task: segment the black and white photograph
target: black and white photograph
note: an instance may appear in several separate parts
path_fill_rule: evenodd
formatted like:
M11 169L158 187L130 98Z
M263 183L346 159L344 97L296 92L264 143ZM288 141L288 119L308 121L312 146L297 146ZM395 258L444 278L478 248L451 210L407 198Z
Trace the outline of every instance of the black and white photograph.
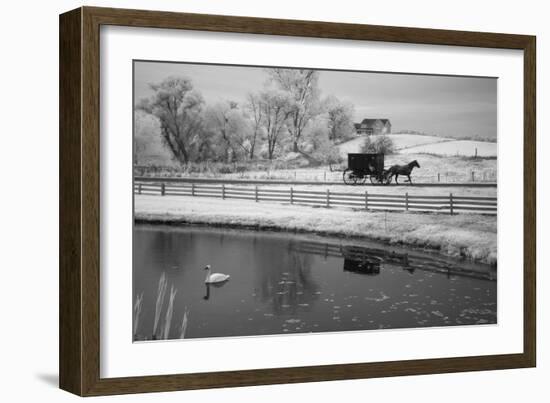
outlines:
M497 324L497 77L410 74L405 72L324 70L304 67L203 64L190 61L133 60L133 167L133 205L132 318L133 342L191 339L466 326L491 326Z
M550 340L550 256L550 185L550 38L550 26L543 2L468 1L452 4L434 0L419 1L337 2L228 0L22 1L3 3L3 122L2 285L1 402L75 403L88 396L100 403L181 403L275 403L308 401L330 403L355 395L366 401L420 403L548 403Z

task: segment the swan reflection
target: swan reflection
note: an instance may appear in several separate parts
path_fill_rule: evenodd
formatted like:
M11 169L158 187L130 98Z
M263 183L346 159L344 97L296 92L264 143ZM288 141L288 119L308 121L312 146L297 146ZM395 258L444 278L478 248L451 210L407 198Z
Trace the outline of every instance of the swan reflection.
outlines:
M209 300L210 298L210 289L211 287L216 288L220 288L224 286L228 282L220 282L218 283L205 283L205 294L203 297L204 300Z

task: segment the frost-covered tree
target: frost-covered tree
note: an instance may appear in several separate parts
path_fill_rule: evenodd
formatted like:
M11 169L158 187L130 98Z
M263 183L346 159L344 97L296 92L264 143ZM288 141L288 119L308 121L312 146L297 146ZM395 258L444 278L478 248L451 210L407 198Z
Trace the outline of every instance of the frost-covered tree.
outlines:
M312 118L322 112L322 106L320 100L320 92L318 84L319 72L311 69L288 69L275 68L267 70L270 80L280 89L288 94L289 101L287 106L288 110L287 117L288 121L286 125L291 138L294 152L300 151L298 145L305 128Z
M361 152L366 153L377 153L390 154L394 153L394 145L392 140L389 136L385 135L378 135L373 139L374 136L366 136L362 147L361 148Z
M321 164L336 163L342 161L338 147L329 138L329 131L326 118L317 118L309 125L304 135L302 154L307 154L311 163L315 161L316 163Z
M136 111L134 118L134 164L139 165L153 165L168 166L173 164L172 154L163 142L160 132L160 123L156 117L142 111Z
M204 100L200 93L194 89L191 79L183 76L165 78L161 83L149 84L154 93L148 98L142 100L136 107L158 118L160 125L160 132L163 139L177 161L185 165L192 157L192 151L196 145L202 126L202 111Z
M209 130L217 135L218 150L223 154L219 156L226 162L230 162L236 159L241 154L247 155L249 151L246 147L246 134L249 129L246 121L237 103L232 101L223 101L208 107L205 113L205 122L206 126Z
M341 141L351 137L355 132L353 120L354 112L354 108L353 104L341 101L332 95L325 100L328 117L327 123L329 131L329 139L333 141Z

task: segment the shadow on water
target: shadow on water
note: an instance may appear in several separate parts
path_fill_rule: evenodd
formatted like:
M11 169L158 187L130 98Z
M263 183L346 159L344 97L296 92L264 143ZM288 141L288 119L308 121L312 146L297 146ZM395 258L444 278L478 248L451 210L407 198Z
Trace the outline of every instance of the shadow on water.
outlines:
M243 336L292 333L483 324L496 323L496 267L452 259L416 250L364 241L354 241L305 235L188 227L136 226L134 233L134 334L134 341L191 338ZM206 284L203 269L209 263L213 270L230 275L229 282Z

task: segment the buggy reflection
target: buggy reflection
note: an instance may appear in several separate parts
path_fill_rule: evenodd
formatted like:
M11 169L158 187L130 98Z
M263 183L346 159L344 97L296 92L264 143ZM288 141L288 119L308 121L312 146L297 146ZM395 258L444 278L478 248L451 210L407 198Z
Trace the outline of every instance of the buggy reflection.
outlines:
M346 271L364 274L369 275L376 275L380 274L380 260L359 260L344 258L344 263L343 270Z

